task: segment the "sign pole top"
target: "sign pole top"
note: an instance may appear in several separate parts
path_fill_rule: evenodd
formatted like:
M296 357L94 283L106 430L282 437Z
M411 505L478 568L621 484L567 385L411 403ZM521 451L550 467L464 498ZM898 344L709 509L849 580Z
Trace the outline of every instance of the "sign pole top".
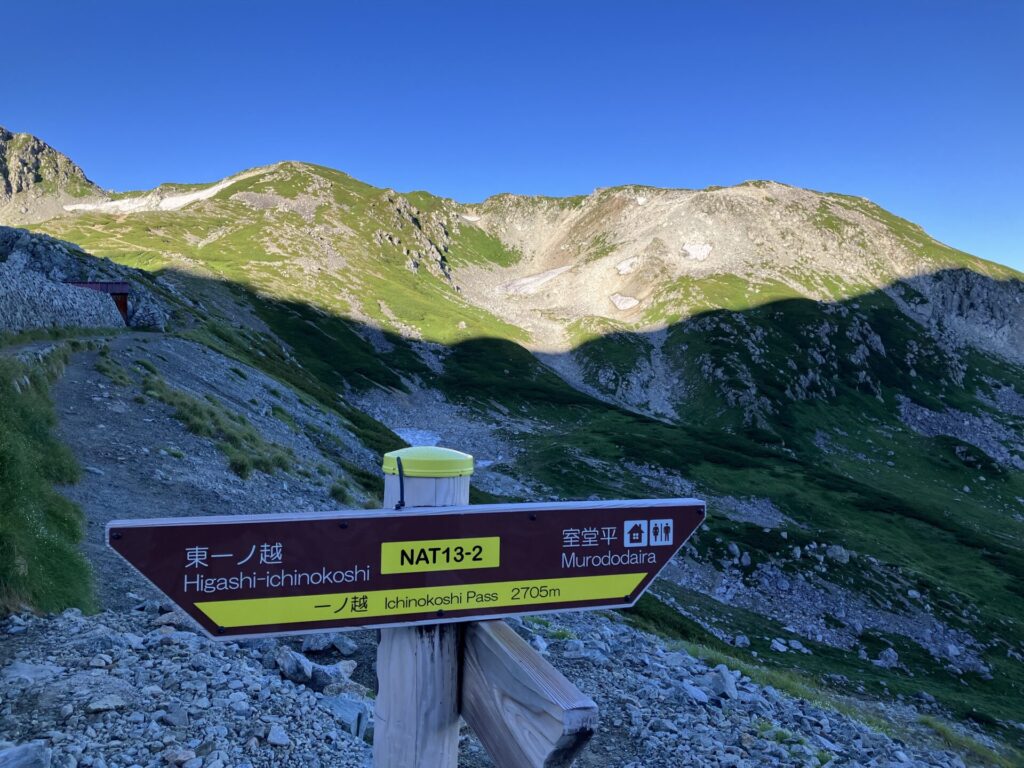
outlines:
M398 459L401 459L403 475L409 477L436 478L448 478L469 476L473 474L474 466L473 456L456 450L434 446L419 446L404 448L386 453L383 458L383 473L390 475L398 475Z

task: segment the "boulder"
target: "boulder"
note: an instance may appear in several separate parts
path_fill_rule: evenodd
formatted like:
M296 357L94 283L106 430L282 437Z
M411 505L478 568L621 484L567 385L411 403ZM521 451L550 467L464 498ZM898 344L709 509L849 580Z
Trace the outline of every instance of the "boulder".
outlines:
M892 648L886 648L880 653L878 657L873 663L877 666L884 668L891 668L897 666L899 662L899 657L897 652Z
M708 684L714 694L720 698L737 699L737 693L735 680L731 671L724 664L720 664L712 670L708 677Z
M342 633L335 636L332 644L338 652L345 656L350 656L356 653L358 649L358 643L346 634Z
M315 690L322 691L330 686L348 682L358 663L353 660L345 660L332 665L325 665L313 664L311 672L309 685Z
M306 683L310 681L313 673L313 663L301 653L296 652L287 646L282 645L278 649L274 659L278 668L284 677L294 682L301 683Z
M19 745L5 749L0 749L0 768L51 768L51 750L41 743L33 742Z
M332 646L337 635L330 633L317 633L304 636L301 645L301 650L303 653L324 651Z
M830 559L839 563L844 564L848 563L850 559L850 553L845 548L840 545L829 545L826 549L826 556Z
M339 695L337 696L325 696L318 701L319 705L333 715L345 731L358 738L363 738L370 720L370 713L369 709L363 700L351 696Z
M98 713L121 709L127 706L127 701L119 695L115 694L106 694L97 697L89 701L86 706L86 711L90 713Z
M682 690L687 694L692 701L701 704L708 704L709 698L705 692L695 685L685 680L681 685Z
M274 723L270 728L267 737L268 744L281 747L290 745L291 741L287 733L281 725Z

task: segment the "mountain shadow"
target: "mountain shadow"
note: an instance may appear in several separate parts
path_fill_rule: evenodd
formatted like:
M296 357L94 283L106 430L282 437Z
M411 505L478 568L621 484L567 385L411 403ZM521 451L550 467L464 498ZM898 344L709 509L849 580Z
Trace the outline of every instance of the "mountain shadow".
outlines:
M367 446L380 452L402 445L385 413L379 422L359 407L364 394L433 390L481 419L509 427L507 438L517 446L513 470L549 496L566 498L655 496L665 494L666 477L710 500L709 525L695 546L714 557L727 557L724 541L735 542L757 562L773 561L791 548L833 542L910 575L916 590L933 594L944 619L967 627L985 643L991 680L970 672L956 678L921 659L914 679L884 677L892 691L929 690L963 715L988 723L1022 719L1020 692L1024 669L1007 655L1024 647L1024 522L1024 478L1014 462L1022 452L1024 370L1009 361L969 346L953 344L942 324L919 323L898 305L915 297L902 283L840 302L786 299L746 310L710 310L656 333L677 385L673 418L656 417L614 402L614 386L596 396L571 385L521 345L506 339L482 337L460 342L431 358L418 341L330 313L308 303L264 297L248 286L171 271L133 274L171 309L168 331L204 343L259 369L344 416ZM643 334L617 334L590 341L565 354L625 377L654 343ZM787 540L721 513L715 499L765 498L792 522ZM820 674L872 675L870 665L822 653ZM868 593L874 588L853 563L830 576ZM1005 286L988 278L953 273L928 276L943 282L990 280L989 295L1004 296Z

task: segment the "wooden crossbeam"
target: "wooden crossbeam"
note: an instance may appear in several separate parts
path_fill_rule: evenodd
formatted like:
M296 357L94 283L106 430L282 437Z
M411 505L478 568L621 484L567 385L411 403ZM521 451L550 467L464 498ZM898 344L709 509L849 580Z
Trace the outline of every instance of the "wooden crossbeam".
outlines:
M584 694L501 620L466 624L461 689L462 716L478 736L498 768L554 768L571 765L575 757L591 738L598 719L598 708L592 699Z

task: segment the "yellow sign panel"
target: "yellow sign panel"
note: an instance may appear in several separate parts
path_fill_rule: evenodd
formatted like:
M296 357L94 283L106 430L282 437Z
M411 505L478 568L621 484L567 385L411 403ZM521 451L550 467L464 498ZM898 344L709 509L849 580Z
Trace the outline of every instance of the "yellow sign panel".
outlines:
M623 603L645 577L645 573L620 574L474 584L283 597L197 602L196 606L219 627L227 628L367 618L404 614L529 606L556 603L561 604L622 598Z
M381 542L381 574L411 573L431 571L444 571L479 568L494 568L500 566L500 537L484 537L393 542Z

